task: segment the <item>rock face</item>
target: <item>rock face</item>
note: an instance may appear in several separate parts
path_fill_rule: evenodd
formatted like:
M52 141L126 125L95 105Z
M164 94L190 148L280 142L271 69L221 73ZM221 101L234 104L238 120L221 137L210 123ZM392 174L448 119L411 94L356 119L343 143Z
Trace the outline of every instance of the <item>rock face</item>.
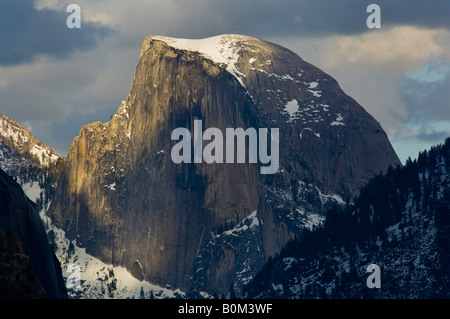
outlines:
M17 255L20 255L20 259L8 275L17 277L15 278L5 278L6 274L2 274L2 283L8 282L12 285L19 285L11 288L11 295L2 289L3 297L12 298L67 298L67 294L64 283L60 266L48 243L46 234L42 222L34 205L25 195L19 185L9 176L4 171L0 169L0 232L3 232L2 236L13 236L17 244L17 251L14 251L11 258L1 262L3 270L9 262L12 262L17 259ZM17 267L24 269L25 273L18 273ZM4 246L2 242L1 248L11 249L11 245ZM31 291L24 290L24 287L30 287ZM19 294L12 294L15 292Z
M56 154L54 150L36 139L26 128L0 113L0 176L0 232L1 250L2 270L0 295L4 298L67 298L67 295L59 263L49 245L44 227L39 215L40 210L47 207L56 186L57 175L62 165L62 157Z
M130 94L108 123L94 123L83 127L71 146L49 213L71 239L105 261L124 266L151 282L170 285L195 292L228 293L232 284L237 288L250 279L269 256L275 254L291 237L301 234L302 228L320 225L325 207L346 198L351 198L372 175L400 163L380 125L359 105L341 90L335 80L285 48L250 37L235 35L225 35L201 40L176 39L157 36L144 39ZM215 127L225 132L225 128L280 128L280 167L275 175L261 175L258 164L173 163L170 154L175 142L170 139L174 128L184 127L193 132L194 119L201 119L204 128Z

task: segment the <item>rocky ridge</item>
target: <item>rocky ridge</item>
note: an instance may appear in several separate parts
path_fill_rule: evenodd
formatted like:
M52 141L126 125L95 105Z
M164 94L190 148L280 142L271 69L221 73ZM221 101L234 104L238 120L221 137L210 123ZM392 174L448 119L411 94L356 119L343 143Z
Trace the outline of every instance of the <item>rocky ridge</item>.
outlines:
M23 157L24 157L35 164L45 167L55 163L63 157L56 153L54 149L42 143L38 140L25 128L20 124L8 118L8 117L0 113L0 143L7 146L17 152ZM4 166L6 164L2 161ZM8 167L4 168L8 170Z

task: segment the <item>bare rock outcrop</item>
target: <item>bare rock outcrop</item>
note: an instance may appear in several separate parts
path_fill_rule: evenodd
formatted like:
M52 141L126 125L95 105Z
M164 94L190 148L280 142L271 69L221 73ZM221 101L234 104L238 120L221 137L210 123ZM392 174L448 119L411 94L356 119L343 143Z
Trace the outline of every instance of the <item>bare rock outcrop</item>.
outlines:
M326 206L354 196L359 188L375 174L400 163L381 126L356 102L342 91L334 79L288 50L272 43L245 36L225 35L202 40L173 39L158 36L148 37L142 42L140 55L130 93L108 123L93 123L82 128L78 137L74 139L49 213L70 238L104 261L132 269L137 259L144 279L159 284L166 284L186 290L227 293L238 276L244 283L257 271L267 257L274 254L291 238L301 234L302 228L319 225ZM170 156L172 147L171 132L181 126L192 132L194 119L202 119L203 128L215 127L225 132L225 128L280 128L280 163L278 173L271 175L260 175L259 164L195 163L174 164Z

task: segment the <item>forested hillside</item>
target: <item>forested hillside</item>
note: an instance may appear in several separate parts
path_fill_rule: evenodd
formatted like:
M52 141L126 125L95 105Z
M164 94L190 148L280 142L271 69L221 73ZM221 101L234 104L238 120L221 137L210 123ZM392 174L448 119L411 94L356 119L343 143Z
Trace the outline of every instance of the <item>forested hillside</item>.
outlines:
M420 153L417 160L408 160L405 166L389 169L386 175L378 175L363 188L354 203L347 203L344 207L336 206L328 212L324 226L314 231L304 233L301 238L289 242L280 254L274 258L270 258L264 267L246 288L246 297L251 298L450 298L450 292L450 144L450 138L445 143ZM367 271L367 267L373 263L380 267L381 288L368 288L366 281L371 274Z

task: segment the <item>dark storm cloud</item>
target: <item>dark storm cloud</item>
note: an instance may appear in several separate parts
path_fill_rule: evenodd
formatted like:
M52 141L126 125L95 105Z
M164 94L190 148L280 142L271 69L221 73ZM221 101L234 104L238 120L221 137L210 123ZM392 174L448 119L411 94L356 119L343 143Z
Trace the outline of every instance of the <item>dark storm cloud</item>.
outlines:
M97 40L111 33L111 29L101 26L89 23L84 23L80 29L68 29L66 23L66 19L71 14L64 11L59 12L50 10L38 10L34 8L33 0L2 0L0 3L0 65L8 66L31 62L39 55L43 54L59 58L65 57L75 50L85 50L94 46Z
M450 1L446 0L435 0L431 1L415 0L404 1L394 0L373 1L372 2L379 4L382 8L383 17L386 23L393 24L403 24L426 27L429 28L445 28L450 29L450 21L449 17L450 11Z
M212 34L231 33L240 33L257 36L309 36L342 34L349 35L367 32L366 20L370 13L366 12L367 6L372 3L378 4L381 8L381 15L382 27L397 25L410 25L431 28L450 28L450 0L436 0L431 3L421 0L398 1L392 0L372 0L368 1L354 0L291 0L279 1L257 0L230 0L228 1L217 1L201 2L201 6L182 22L188 28L175 30L174 36L201 37Z

